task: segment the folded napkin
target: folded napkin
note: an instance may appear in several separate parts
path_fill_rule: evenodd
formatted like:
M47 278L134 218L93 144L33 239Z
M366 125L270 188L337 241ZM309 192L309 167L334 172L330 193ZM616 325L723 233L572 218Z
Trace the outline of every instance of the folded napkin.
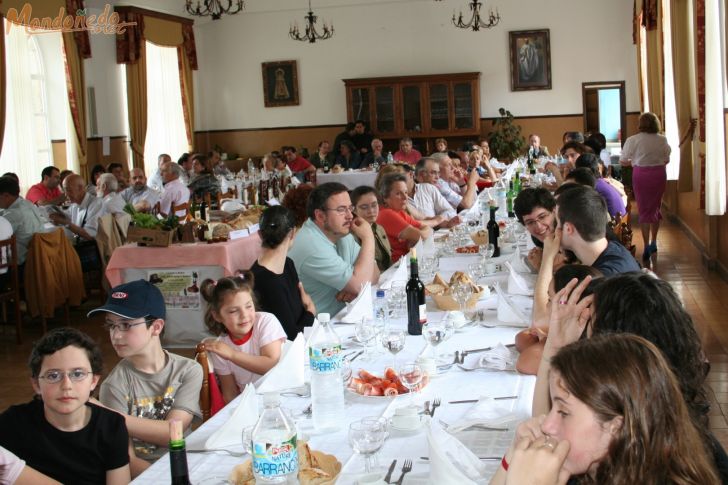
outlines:
M508 260L504 264L509 273L507 285L507 293L513 295L533 296L534 292L533 285L530 285L528 281L520 274L515 270L513 265Z
M204 442L203 449L216 449L225 448L242 444L242 430L247 427L255 425L258 420L258 399L254 385L247 385L244 390L238 405L226 423L221 426ZM188 442L188 449L199 449L191 439Z
M511 264L516 272L521 273L527 274L534 273L524 260L524 257L521 251L520 245L517 245L514 254L510 260Z
M503 428L514 429L517 424L531 416L526 412L522 411L520 412L512 410L516 407L515 401L495 401L492 397L482 396L475 404L464 412L461 418L450 425L447 429L447 433L455 433L476 426L481 426L495 428Z
M337 319L344 323L355 323L360 322L364 317L368 320L374 320L373 309L373 304L371 283L367 282L362 287L357 297L349 303L347 303L345 308L337 315Z
M478 360L478 367L487 369L500 370L513 369L516 361L516 355L501 343L500 343L489 351L483 353Z
M222 202L221 206L221 210L227 212L231 212L240 211L246 209L242 202L236 199L227 199Z
M515 326L528 326L530 320L512 299L509 295L505 294L498 284L494 286L499 297L497 311L497 317L500 323L512 324Z
M440 485L466 485L486 483L486 467L473 453L458 440L449 433L444 431L436 422L427 431L427 437L429 448L429 463L430 467L428 483Z
M409 267L408 262L408 258L404 256L400 258L400 259L395 270L385 277L384 281L380 281L379 288L387 290L391 288L393 281L401 280L404 281L408 280L408 271Z
M300 387L304 385L305 340L303 336L300 332L292 343L286 343L282 350L282 354L278 363L255 383L256 391L259 394L278 392L288 389Z

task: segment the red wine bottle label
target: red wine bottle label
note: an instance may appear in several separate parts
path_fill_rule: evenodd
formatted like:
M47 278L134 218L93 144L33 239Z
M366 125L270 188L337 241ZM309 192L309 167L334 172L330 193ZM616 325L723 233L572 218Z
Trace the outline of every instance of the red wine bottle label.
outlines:
M426 306L426 304L422 304L420 305L419 306L419 324L423 324L427 323Z

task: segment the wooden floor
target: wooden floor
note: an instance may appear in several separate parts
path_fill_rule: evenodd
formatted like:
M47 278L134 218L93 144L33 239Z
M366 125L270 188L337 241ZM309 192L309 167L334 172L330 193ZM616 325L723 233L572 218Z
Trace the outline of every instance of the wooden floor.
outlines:
M728 449L728 347L728 328L726 316L728 312L728 284L715 273L707 270L701 263L699 253L677 225L666 222L661 229L658 239L658 252L651 267L660 277L670 282L682 298L687 309L694 319L703 343L704 349L713 366L707 381L711 391L712 407L710 419L711 428L724 447ZM29 372L26 364L33 341L40 336L40 322L32 322L25 325L23 345L16 345L14 328L3 326L0 332L0 410L5 410L9 405L29 401L33 395L29 379ZM105 372L111 370L119 360L110 344L108 334L102 330L100 316L90 319L85 316L87 311L99 305L98 298L93 298L81 307L71 312L71 323L91 335L101 346L104 356ZM635 241L638 255L642 254L640 237L635 230ZM58 318L49 322L51 327L63 325L60 310ZM181 354L191 356L192 350L182 350Z

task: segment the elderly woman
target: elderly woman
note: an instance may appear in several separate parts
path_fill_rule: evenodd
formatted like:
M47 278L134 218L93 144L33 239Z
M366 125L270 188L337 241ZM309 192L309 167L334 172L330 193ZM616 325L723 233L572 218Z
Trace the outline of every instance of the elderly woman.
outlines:
M350 193L352 204L355 208L355 214L371 224L373 234L375 241L375 260L380 271L383 272L392 265L391 251L391 247L386 233L383 227L376 223L379 213L379 204L377 191L373 187L365 186L359 186Z
M419 241L432 236L432 229L413 218L406 211L408 195L406 175L399 173L393 173L385 177L382 181L380 191L385 207L381 209L376 222L385 229L392 251L392 263L396 262L404 255Z
M660 209L666 186L666 166L669 161L671 149L665 136L660 134L661 128L660 122L655 114L647 112L640 115L638 128L639 133L628 138L623 147L620 160L620 165L633 167L632 184L639 211L639 221L644 244L643 260L648 260L652 254L657 252L657 235L662 217Z
M299 332L302 332L304 327L312 326L316 310L313 302L300 283L293 261L287 255L296 234L296 221L293 212L282 206L274 206L266 209L261 216L259 233L261 240L261 254L250 269L254 276L255 291L258 310L275 314L280 322L289 340L294 340Z
M203 198L209 192L211 199L216 198L217 194L221 192L221 184L213 174L209 158L203 154L195 154L192 158L192 165L193 175L188 185L193 197L199 199Z

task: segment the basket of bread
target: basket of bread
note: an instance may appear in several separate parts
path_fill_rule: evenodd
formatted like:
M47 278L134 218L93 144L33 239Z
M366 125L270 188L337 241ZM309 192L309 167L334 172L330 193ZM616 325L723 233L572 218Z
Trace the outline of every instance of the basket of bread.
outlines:
M297 445L298 457L298 482L302 485L323 485L334 484L342 468L342 464L334 456L310 449L306 441L298 441ZM253 471L252 460L248 459L247 461L234 467L229 477L229 483L233 485L254 485L256 482Z
M425 286L426 289L439 309L448 311L457 310L461 310L459 305L452 295L451 288L458 284L463 284L470 285L472 289L472 295L465 306L468 310L474 308L477 302L486 289L477 285L468 274L459 271L454 273L450 279L449 283L442 278L439 273L434 276L432 283Z

